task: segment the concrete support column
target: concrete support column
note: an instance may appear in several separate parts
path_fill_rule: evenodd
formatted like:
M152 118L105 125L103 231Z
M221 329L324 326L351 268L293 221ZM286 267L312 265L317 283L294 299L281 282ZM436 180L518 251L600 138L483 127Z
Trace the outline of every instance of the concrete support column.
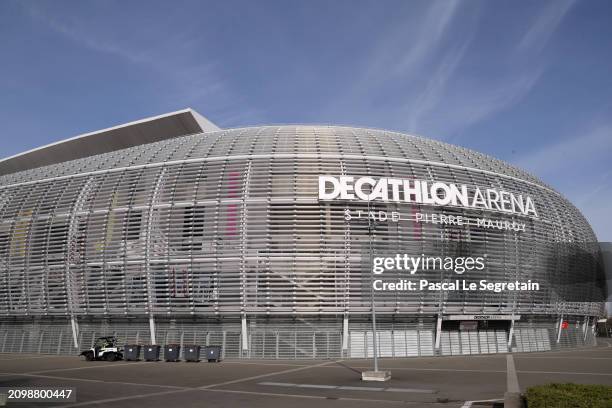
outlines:
M583 342L586 341L589 318L590 317L586 316L584 317L583 326Z
M155 325L154 316L151 314L149 318L150 334L150 340L153 345L157 344L156 340L155 329Z
M514 326L515 324L514 315L513 318L511 321L511 322L508 339L508 350L511 351L511 347L514 334Z
M559 319L558 324L558 331L556 343L558 344L560 341L562 327L563 321L563 314L562 314Z
M79 347L78 340L78 334L79 330L78 326L78 322L75 316L71 314L71 324L73 339L75 349L79 350L78 349Z
M435 349L438 350L439 350L440 346L441 332L442 322L442 316L443 315L439 314L437 320L436 330L435 343Z
M248 339L247 324L246 315L242 315L241 328L241 336L242 342L241 340L242 346L242 350L246 352L249 348Z
M343 328L342 347L342 351L344 352L348 350L349 340L349 326L348 315L345 315L343 321Z

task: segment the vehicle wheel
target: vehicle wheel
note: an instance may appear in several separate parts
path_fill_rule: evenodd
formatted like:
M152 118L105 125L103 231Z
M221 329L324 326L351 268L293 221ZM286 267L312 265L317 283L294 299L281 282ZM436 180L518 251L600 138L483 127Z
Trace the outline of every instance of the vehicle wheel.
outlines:
M92 352L88 352L84 354L86 361L92 361L94 360L94 356Z
M104 357L106 361L111 361L111 362L116 360L116 356L115 353L111 352L107 353L106 353Z

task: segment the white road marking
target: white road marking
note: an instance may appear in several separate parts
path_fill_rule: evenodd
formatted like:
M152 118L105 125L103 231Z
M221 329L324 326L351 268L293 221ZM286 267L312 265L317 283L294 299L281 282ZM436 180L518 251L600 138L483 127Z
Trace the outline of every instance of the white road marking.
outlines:
M62 355L55 355L35 356L26 356L15 358L2 358L6 355L0 355L0 361L10 361L17 360L32 359L53 358L65 358L68 356ZM14 354L6 354L7 356L9 355L14 356Z
M189 391L193 389L181 389L179 390L173 390L154 393L141 394L122 397L113 398L97 400L83 402L61 406L62 407L75 407L91 405L105 404L115 402L126 400L143 398L152 397L170 394L175 393L179 393Z
M285 363L277 362L279 363L261 362L263 363L254 362L232 361L224 360L223 359L222 364L229 364L248 365L252 365L273 366L299 366L306 367L304 366L309 366L312 364L307 364L291 363L289 362Z
M520 389L519 385L513 357L510 353L506 356L507 370L507 392L514 393L520 393Z
M389 387L378 387L356 386L327 385L319 384L299 384L291 383L269 382L262 382L257 385L272 386L307 388L334 389L341 390L363 391L376 392L380 392L384 391L389 392L423 393L427 393L432 394L437 392L436 390Z
M385 388L379 387L368 387L350 386L338 386L337 389L356 391L383 391L384 389Z
M8 372L0 372L0 375L5 376L21 376L37 378L41 378L62 380L79 381L83 382L102 383L112 384L127 385L135 386L154 387L162 388L181 389L189 389L186 387L167 385L163 385L140 383L127 382L119 381L110 381L91 379L57 376L46 375L38 374L20 373Z
M241 378L220 383L207 385L199 388L201 389L205 389L244 382L277 375L290 373L309 369L323 366L335 363L333 361L329 361L318 364L289 369L275 372L258 375L254 376Z
M63 368L46 370L29 372L27 373L32 374L37 374L54 372L63 371L68 371L79 370L99 368L119 367L132 366L142 364L151 364L151 362L140 361L142 362L139 362L112 363L82 367L70 368Z
M385 391L392 392L400 392L421 393L429 393L434 394L432 393L437 393L437 391L432 389L433 390L424 389L420 389L402 388L390 387L385 390Z
M293 386L301 388L306 388L325 389L335 389L339 387L332 385L328 385L308 384L296 384Z
M256 395L278 397L306 398L313 399L323 399L327 400L328 396L320 396L300 394L288 394L278 393L258 392L237 390L217 389L205 389L204 391L208 392L231 393L252 395ZM338 397L337 400L365 402L371 402L391 404L395 404L405 406L408 404L422 407L422 402L414 401L390 400L347 397ZM436 404L429 404L433 406L439 406Z
M313 399L327 399L327 396L314 395L300 394L294 394L274 393L262 392L248 391L238 390L216 389L208 389L202 390L201 388L200 391L210 392L229 393L241 394L256 395L268 396L283 397L302 398Z
M258 384L261 385L276 386L287 387L292 387L296 386L296 384L290 383L271 382L270 382L263 382Z
M487 402L503 402L503 399L490 399L488 400L481 400L465 401L461 408L471 408L474 403Z

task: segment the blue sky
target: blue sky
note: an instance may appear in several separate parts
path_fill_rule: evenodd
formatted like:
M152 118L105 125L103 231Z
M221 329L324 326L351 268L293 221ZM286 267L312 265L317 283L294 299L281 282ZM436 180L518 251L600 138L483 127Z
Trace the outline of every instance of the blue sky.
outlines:
M346 124L397 130L421 135L478 150L526 168L562 192L584 212L602 241L612 240L612 2L604 0L574 1L318 1L127 1L0 1L0 120L2 124L1 156L6 156L70 136L190 106L223 127L276 123L315 123Z

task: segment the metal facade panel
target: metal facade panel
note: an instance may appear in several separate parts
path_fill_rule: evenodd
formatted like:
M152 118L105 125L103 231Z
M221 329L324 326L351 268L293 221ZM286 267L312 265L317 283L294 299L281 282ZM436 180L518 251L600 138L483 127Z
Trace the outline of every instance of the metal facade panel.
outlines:
M309 358L336 352L342 317L361 318L370 312L370 291L361 269L363 250L371 238L393 250L420 251L424 240L453 240L455 231L443 225L418 224L412 219L374 226L370 234L367 224L345 222L346 203L318 201L318 175L350 174L438 181L511 191L535 197L541 209L539 218L526 218L526 232L466 229L460 239L481 246L505 260L475 279L508 280L537 276L544 270L537 245L552 242L594 242L596 238L586 220L572 204L533 176L506 163L466 149L423 138L378 130L316 126L276 126L225 130L175 138L0 176L0 317L14 318L76 315L80 319L126 316L143 319L151 314L181 318L189 316L228 318L267 316L274 318L327 316L338 324L334 330L313 330L294 339L295 324L251 332L251 341L262 354ZM441 293L386 293L377 297L377 311L381 316L434 317L439 313L470 314L520 314L526 317L558 315L595 316L603 305L589 302L560 303L549 293L515 295L503 298L470 294L459 296ZM433 326L424 328L415 322L412 326L380 328L385 334L383 353L433 355ZM502 351L502 333L494 340L442 332L441 353L459 354ZM422 206L419 211L488 215L510 220L506 213ZM519 326L515 342L529 348L548 348L545 338L532 340ZM416 211L410 204L372 203L372 210ZM177 340L175 333L191 336L194 332L157 327L157 337ZM587 267L582 277L570 277L560 267L558 280L593 282ZM234 336L236 330L212 328L210 336ZM585 331L580 331L562 341L576 346ZM587 293L591 288L574 286L570 290ZM350 207L368 210L366 206L355 201ZM350 341L358 349L357 331ZM367 337L363 338L363 354L367 353ZM128 338L145 335L141 333L124 334ZM9 334L6 341L20 343Z

